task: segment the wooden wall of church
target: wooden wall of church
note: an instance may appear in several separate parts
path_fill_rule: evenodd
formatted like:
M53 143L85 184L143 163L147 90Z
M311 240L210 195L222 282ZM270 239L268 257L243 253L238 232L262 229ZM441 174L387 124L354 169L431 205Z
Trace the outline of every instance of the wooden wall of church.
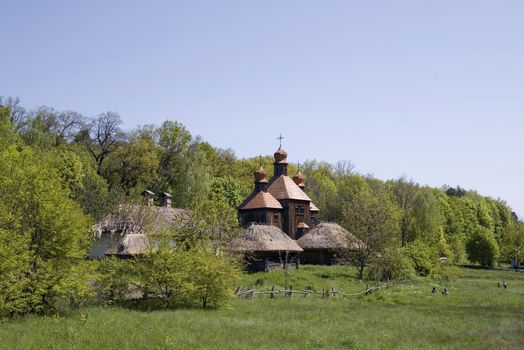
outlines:
M309 201L291 200L287 200L282 203L284 207L284 224L283 222L284 230L292 239L297 239L296 235L297 229L298 224L302 222L306 223L307 225L311 227L311 215L309 207Z

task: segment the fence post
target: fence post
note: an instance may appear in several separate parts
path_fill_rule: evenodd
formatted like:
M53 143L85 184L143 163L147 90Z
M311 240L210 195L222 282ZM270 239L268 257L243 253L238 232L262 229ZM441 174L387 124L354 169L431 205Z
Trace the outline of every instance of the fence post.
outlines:
M308 293L307 288L307 286L305 286L304 289L304 299L306 297Z
M274 292L275 286L273 285L271 290L270 297L271 299L274 298Z

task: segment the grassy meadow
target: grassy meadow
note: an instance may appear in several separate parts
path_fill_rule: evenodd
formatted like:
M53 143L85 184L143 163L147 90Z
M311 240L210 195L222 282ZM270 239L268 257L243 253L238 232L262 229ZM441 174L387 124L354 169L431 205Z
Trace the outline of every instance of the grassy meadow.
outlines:
M322 298L318 296L269 297L261 296L251 300L240 299L231 301L228 306L218 310L186 309L178 310L139 311L117 306L85 308L63 316L31 317L0 323L0 349L248 349L522 349L524 342L524 273L512 271L457 269L454 278L448 281L420 280L414 283L397 284L366 296ZM302 266L300 270L287 272L287 280L294 288L303 290L305 286L317 290L334 287L346 293L362 291L367 283L354 279L355 271L344 267L322 267ZM286 278L284 270L268 273L245 274L240 284L246 287L254 285L261 290L270 289L272 285L283 288ZM449 296L430 293L434 285L441 291L446 286L449 290ZM497 281L508 281L508 289L497 288Z

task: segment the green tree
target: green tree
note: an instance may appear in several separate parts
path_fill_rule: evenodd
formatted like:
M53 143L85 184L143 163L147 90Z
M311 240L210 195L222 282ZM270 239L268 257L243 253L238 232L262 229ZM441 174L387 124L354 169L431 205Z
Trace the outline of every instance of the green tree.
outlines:
M196 299L201 301L202 308L213 307L218 307L226 301L234 297L233 286L240 278L240 268L238 263L232 256L221 254L216 254L208 248L202 247L192 250L192 257L194 261L195 268L192 274L194 279L195 287L194 291Z
M472 262L477 262L484 267L493 265L499 254L498 246L496 241L490 233L486 230L480 229L471 236L466 244L466 248L469 260Z
M151 245L154 249L150 252L139 258L137 262L137 267L139 274L139 278L142 284L142 288L146 297L153 298L157 297L160 301L162 307L168 307L187 304L191 304L195 287L191 275L193 269L191 252L187 250L179 249L173 244L169 234L165 233L154 238Z
M113 188L118 188L122 190L127 197L141 192L152 184L157 180L157 173L159 165L159 151L153 140L149 138L141 137L143 138L132 138L129 143L123 144L114 152L108 158L107 171L110 183Z
M26 270L24 274L12 278L29 278L29 286L23 291L31 293L31 300L26 310L39 311L52 305L53 296L57 293L52 289L71 272L72 267L85 258L90 241L89 229L91 222L83 213L79 205L69 198L69 189L64 187L56 170L40 158L29 148L21 149L12 146L0 152L0 201L2 210L10 215L0 215L0 229L9 232L16 241L6 243L15 247L13 254L24 244L28 252L20 255ZM9 261L9 257L4 258Z
M419 190L419 185L412 180L407 180L404 176L394 181L390 181L389 186L391 187L401 211L400 238L401 246L406 246L408 242L414 239L412 229L414 224L413 209L416 196Z
M242 187L240 183L236 180L231 177L227 176L228 177L216 177L211 181L210 190L210 199L216 201L224 201L228 203L231 207L236 208L241 204L244 198L244 192Z
M0 319L6 317L11 317L24 314L31 311L31 305L39 302L38 298L31 291L30 253L27 247L29 243L29 237L20 235L15 229L7 230L2 228L0 231ZM4 226L6 226L6 217L11 215L0 207L0 215L3 219ZM8 220L13 222L13 217Z
M357 249L350 252L349 258L356 266L358 270L358 277L362 280L365 267L384 252L387 247L393 245L394 239L398 235L399 227L399 222L398 215L393 204L387 198L375 196L367 192L361 192L349 203L344 207L343 216L343 226L361 241Z

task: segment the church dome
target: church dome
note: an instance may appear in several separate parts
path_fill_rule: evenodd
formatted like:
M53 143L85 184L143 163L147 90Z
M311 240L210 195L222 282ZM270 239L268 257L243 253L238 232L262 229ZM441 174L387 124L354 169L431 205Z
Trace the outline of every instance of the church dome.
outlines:
M293 177L293 181L300 187L304 187L305 185L305 181L306 179L304 175L299 171Z
M267 172L261 165L258 170L256 170L254 174L255 176L255 182L259 183L262 182L268 182L267 177Z
M274 154L275 163L287 163L287 152L280 146L279 148Z

